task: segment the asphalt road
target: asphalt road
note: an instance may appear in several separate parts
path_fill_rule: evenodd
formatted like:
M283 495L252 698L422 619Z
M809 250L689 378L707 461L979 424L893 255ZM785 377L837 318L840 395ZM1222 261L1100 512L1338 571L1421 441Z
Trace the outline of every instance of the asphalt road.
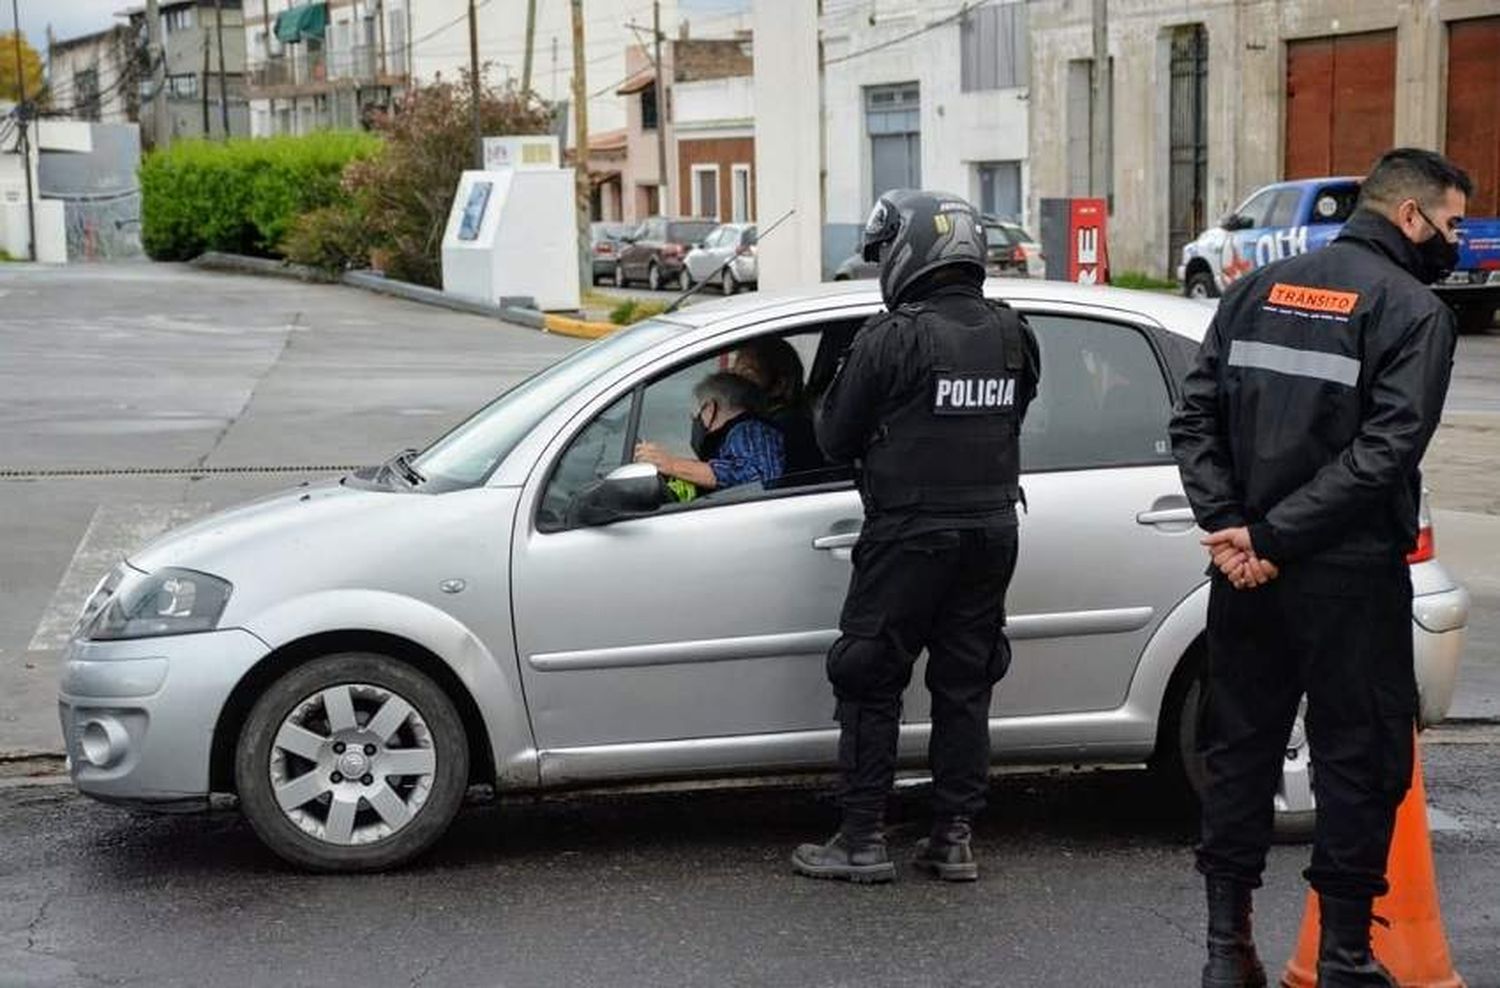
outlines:
M0 790L0 985L533 986L1025 986L1029 988L1152 988L1197 984L1203 914L1184 815L1160 801L1144 773L1113 772L1000 778L976 840L983 877L974 886L944 886L904 869L893 887L856 887L792 877L785 862L791 847L832 827L832 810L808 791L661 794L470 806L434 853L404 871L378 876L311 876L290 871L260 847L237 814L155 818L91 803L61 787ZM1435 858L1446 927L1455 963L1472 988L1500 988L1500 812L1500 731L1454 731L1424 747L1430 803L1436 807ZM1276 971L1291 952L1302 918L1305 847L1274 847L1255 915L1261 951ZM903 865L924 825L923 792L907 789L896 801L894 843Z

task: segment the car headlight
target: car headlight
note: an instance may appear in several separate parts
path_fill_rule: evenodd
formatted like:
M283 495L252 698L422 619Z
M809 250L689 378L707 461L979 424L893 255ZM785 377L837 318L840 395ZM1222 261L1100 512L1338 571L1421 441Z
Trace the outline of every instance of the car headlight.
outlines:
M127 585L113 594L98 610L87 626L83 636L91 640L117 640L186 634L214 630L233 590L231 584L217 577L187 569L165 568Z
M122 562L116 566L100 580L88 598L72 630L71 637L77 638L85 634L118 590L128 571L126 564Z

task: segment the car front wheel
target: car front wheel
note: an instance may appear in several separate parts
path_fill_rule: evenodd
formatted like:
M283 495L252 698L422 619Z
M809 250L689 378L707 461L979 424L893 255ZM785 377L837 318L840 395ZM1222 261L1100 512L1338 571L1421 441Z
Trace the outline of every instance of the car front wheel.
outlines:
M1211 272L1199 270L1189 275L1184 286L1184 294L1190 298L1210 299L1218 297L1219 293Z
M653 291L660 291L662 288L662 280L659 267L654 261L648 266L647 281L649 289Z
M613 281L616 287L622 288L627 287L627 281L624 269L623 262L616 261L613 274Z
M730 268L726 267L721 274L721 291L724 296L733 296L738 290L739 284L735 276Z
M451 700L431 679L400 661L378 654L348 653L322 657L295 668L274 682L255 704L242 729L236 750L235 777L241 805L254 830L270 849L293 864L318 871L374 871L399 865L426 850L444 833L459 809L468 783L469 753L463 725Z

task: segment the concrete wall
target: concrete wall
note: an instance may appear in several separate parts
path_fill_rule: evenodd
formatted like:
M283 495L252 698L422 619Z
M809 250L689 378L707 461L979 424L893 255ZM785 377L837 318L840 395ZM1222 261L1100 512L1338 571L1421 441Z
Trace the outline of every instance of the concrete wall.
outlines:
M754 0L754 98L756 107L755 164L759 215L764 226L795 210L773 237L769 237L758 247L759 284L764 291L794 290L820 281L822 235L820 169L822 135L818 101L818 10L810 0Z
M1168 257L1170 37L1173 27L1202 23L1208 34L1207 187L1204 210L1210 222L1232 210L1254 188L1282 178L1286 60L1285 45L1290 40L1390 29L1397 30L1395 143L1442 149L1447 21L1500 13L1500 0L1249 0L1109 0L1109 53L1114 62L1114 200L1110 231L1111 262L1115 271L1138 270L1165 277L1177 260ZM1091 0L1033 0L1031 15L1033 50L1030 195L1033 211L1040 197L1068 194L1067 115L1067 62L1091 57Z
M892 40L959 11L958 0L935 0L923 3L895 0L828 0L821 23L825 45L825 121L827 220L830 224L862 224L878 192L872 186L869 142L865 124L865 87L914 81L920 85L921 185L978 200L978 162L1022 161L1022 191L1025 198L1029 153L1027 87L965 93L961 91L961 29L957 20L873 53L838 62L839 58Z

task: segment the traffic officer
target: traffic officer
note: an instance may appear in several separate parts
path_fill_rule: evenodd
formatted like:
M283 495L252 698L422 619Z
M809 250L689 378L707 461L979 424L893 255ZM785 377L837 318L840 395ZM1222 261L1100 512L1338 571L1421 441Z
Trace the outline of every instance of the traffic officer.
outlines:
M1388 889L1384 873L1396 809L1412 777L1416 697L1410 624L1412 590L1406 558L1416 543L1421 486L1418 465L1440 418L1457 338L1454 316L1428 287L1455 268L1461 219L1473 187L1464 172L1435 152L1397 148L1381 158L1363 183L1357 210L1329 247L1273 263L1247 276L1223 297L1170 428L1175 457L1212 561L1200 752L1207 762L1198 868L1207 878L1208 958L1201 983L1207 988L1265 985L1251 935L1250 899L1263 871L1286 742L1305 691L1318 819L1308 879L1319 897L1322 920L1318 971L1322 988L1396 984L1369 951L1372 900Z
M1038 344L1022 316L982 295L987 246L977 210L961 198L939 193L900 189L881 196L863 232L863 257L881 264L880 285L887 309L862 326L821 403L816 432L820 447L833 463L856 462L865 518L853 556L853 575L826 668L838 703L841 828L828 844L802 844L793 854L793 868L803 875L867 882L889 881L895 876L882 831L885 800L894 780L902 695L921 650L930 652L925 679L932 696L932 729L929 749L935 816L931 837L918 844L918 865L945 880L974 880L978 874L970 846L971 820L985 805L989 764L989 711L993 687L1007 669L1011 655L1004 633L1004 598L1016 562L1020 424L1039 380Z

